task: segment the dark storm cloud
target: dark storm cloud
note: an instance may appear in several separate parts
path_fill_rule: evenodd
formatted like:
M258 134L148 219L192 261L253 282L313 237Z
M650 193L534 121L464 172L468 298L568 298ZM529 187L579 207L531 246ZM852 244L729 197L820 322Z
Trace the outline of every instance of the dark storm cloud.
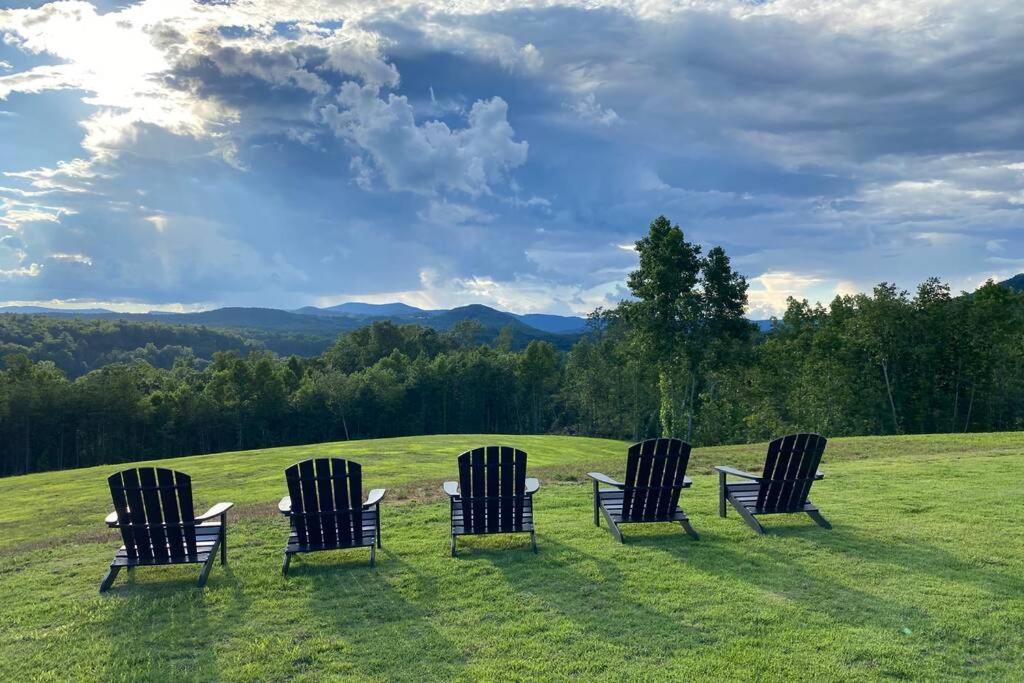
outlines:
M0 73L0 92L8 92L2 129L39 145L0 146L0 169L10 172L0 206L13 237L0 244L0 272L9 299L63 298L296 305L346 296L399 296L413 303L445 305L481 301L516 309L581 310L617 298L634 257L628 248L655 214L666 213L700 242L724 244L753 282L754 315L775 311L789 294L823 298L887 278L907 284L936 273L962 286L1019 269L1024 183L1023 9L1015 3L988 5L787 0L773 3L616 4L509 9L480 5L350 5L332 2L209 7L176 16L154 1L117 11L78 3L0 14L0 30L11 36L0 57L13 67ZM72 153L44 138L36 120L54 121L59 140L84 127L83 149ZM59 87L84 92L74 117L52 92ZM104 50L115 39L135 52L120 63ZM60 195L30 197L16 193L46 190Z

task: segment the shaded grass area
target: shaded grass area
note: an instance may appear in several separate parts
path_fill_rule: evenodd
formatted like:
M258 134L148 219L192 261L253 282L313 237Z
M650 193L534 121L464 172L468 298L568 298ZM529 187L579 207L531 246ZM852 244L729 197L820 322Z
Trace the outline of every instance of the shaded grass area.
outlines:
M564 437L447 436L381 440L206 456L164 462L192 474L198 508L226 499L240 504L229 532L229 566L215 566L206 591L193 588L199 567L141 568L101 597L96 587L119 541L101 523L110 506L104 478L113 466L0 480L0 672L4 679L351 680L721 678L751 680L949 679L1020 680L1024 675L1024 536L1017 518L1024 508L1024 434L833 439L825 453L826 480L815 484L811 497L836 528L822 531L805 516L764 517L770 535L756 538L735 514L717 518L717 478L706 474L715 462L753 468L763 459L763 445L697 450L691 468L696 483L681 499L703 539L695 543L673 525L627 525L624 547L592 524L590 488L580 477L591 468L622 475L625 443ZM272 510L284 490L283 468L305 456L339 453L363 462L366 485L394 488L383 509L384 548L372 570L365 549L298 556L287 579L279 574L286 524ZM535 504L540 553L532 555L526 534L460 539L460 558L447 557L447 506L436 493L438 481L455 476L455 456L468 446L511 442L529 451L530 470L544 482Z

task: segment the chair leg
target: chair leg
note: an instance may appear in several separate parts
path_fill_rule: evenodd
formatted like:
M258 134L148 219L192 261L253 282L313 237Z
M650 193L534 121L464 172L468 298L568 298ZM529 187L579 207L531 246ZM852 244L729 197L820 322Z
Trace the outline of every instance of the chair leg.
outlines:
M598 482L595 480L593 484L594 501L593 502L594 512L593 510L594 518L594 522L595 526L600 527L600 516L599 493L599 489Z
M701 540L699 535L690 523L688 519L685 519L680 521L681 526L686 533L695 540Z
M210 572L217 555L216 548L214 548L206 561L203 565L198 582L198 588L204 588L205 586Z
M725 518L727 513L726 474L725 472L719 472L719 516Z
M99 589L100 593L107 591L113 583L121 568L121 567L112 564L104 578L101 582Z
M375 558L376 546L372 544L370 546L370 567L373 568L375 567Z
M222 516L222 522L220 534L220 545L221 543L220 561L221 565L226 565L227 561L227 553L226 530L227 523L226 516Z
M755 519L753 515L746 510L743 506L734 504L735 508L741 515L750 528L760 535L764 535L765 531L759 522Z
M380 511L380 507L378 504L377 508L376 529L376 544L377 548L382 548L381 529Z
M536 554L538 551L536 540L536 533L535 531L531 531L531 543L533 552Z
M821 527L827 529L831 529L833 528L830 522L829 522L823 517L819 511L815 510L816 511L807 511L808 516L813 520Z
M451 557L457 557L456 540L456 535L452 533L450 541L450 549Z
M624 543L624 539L618 526L612 519L605 508L601 507L600 509L604 516L610 532L620 543Z
M282 570L281 568L282 575L287 576L291 558L291 554L286 552L284 555L284 560L282 566Z

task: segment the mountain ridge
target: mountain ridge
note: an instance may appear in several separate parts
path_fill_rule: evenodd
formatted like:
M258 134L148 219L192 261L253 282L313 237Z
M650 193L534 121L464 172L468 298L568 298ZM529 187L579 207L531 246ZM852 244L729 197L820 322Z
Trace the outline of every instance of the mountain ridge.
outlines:
M540 313L518 314L499 310L483 304L470 304L449 309L424 309L400 302L371 303L353 301L322 308L307 306L292 310L262 307L225 307L195 312L176 312L150 311L146 313L123 313L101 308L75 309L60 309L41 306L0 306L0 313L63 317L88 317L146 322L199 325L215 328L258 330L279 333L283 332L320 337L332 337L378 321L389 321L395 324L417 324L446 332L463 320L477 320L488 338L494 338L502 328L510 325L519 345L536 338L551 341L561 348L568 348L587 328L587 319L582 317ZM1024 272L996 283L1013 291L1024 292ZM771 329L771 321L752 320L763 332Z

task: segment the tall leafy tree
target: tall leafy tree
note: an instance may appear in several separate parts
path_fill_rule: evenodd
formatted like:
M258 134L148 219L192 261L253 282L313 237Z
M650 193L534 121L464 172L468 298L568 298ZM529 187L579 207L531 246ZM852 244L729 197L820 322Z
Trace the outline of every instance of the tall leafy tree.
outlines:
M636 242L635 248L639 256L639 268L629 275L627 283L636 301L623 302L622 309L635 328L647 357L658 369L659 417L663 434L692 437L697 395L701 380L701 365L708 358L712 343L750 335L750 326L741 318L747 302L747 285L743 277L736 273L723 249L716 247L702 258L700 246L686 240L683 231L664 216L659 216L650 225L648 234Z

